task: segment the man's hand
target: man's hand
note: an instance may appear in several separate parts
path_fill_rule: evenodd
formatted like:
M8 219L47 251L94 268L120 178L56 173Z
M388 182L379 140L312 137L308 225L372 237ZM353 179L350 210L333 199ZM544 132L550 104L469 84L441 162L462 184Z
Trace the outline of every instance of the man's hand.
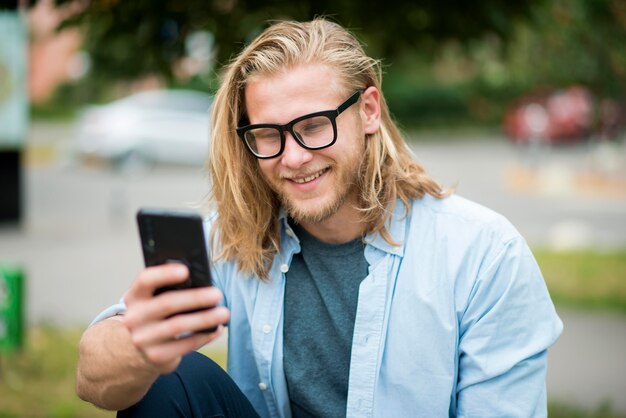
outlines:
M122 319L130 333L132 342L144 358L147 364L160 374L169 373L176 369L183 355L204 345L218 337L223 332L223 326L229 319L229 309L215 306L222 300L223 295L219 289L212 287L170 291L153 296L156 289L166 285L181 283L188 278L189 271L183 264L170 264L146 268L137 278L123 297L128 309ZM195 332L209 328L218 328L212 333ZM198 311L191 313L180 313L188 311Z
M141 272L126 293L124 298L127 308L126 314L104 320L86 330L80 341L76 391L79 397L102 408L110 410L120 410L130 407L142 398L159 375L174 371L184 355L217 338L223 330L223 326L229 319L229 310L223 307L215 307L222 299L223 295L219 289L212 287L170 291L154 296L154 291L159 287L183 282L188 276L188 269L182 263L147 268ZM214 333L193 333L197 331L217 327ZM192 313L180 313L192 310L198 310Z

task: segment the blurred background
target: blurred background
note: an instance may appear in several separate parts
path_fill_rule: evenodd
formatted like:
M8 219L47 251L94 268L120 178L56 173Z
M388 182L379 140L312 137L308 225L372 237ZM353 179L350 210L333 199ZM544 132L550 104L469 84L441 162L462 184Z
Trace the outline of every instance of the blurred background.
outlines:
M78 338L94 316L119 298L143 265L134 216L140 206L204 209L208 187L203 167L209 144L209 111L223 65L272 21L284 19L308 20L321 14L349 28L364 42L367 53L383 61L385 97L417 157L443 185L456 187L458 193L502 213L514 223L532 247L566 329L551 351L547 381L550 417L626 417L626 158L626 2L622 0L570 0L384 1L367 5L353 0L286 1L230 0L62 0L0 1L0 417L70 417L115 416L78 400L73 392ZM225 364L224 340L204 349Z

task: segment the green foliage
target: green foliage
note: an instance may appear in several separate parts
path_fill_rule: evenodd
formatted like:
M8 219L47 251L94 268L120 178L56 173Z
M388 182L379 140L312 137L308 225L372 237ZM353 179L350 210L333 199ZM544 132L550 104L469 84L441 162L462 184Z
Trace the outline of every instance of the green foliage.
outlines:
M610 97L623 98L626 94L626 3L622 0L554 0L534 10L533 25L520 25L517 31L516 40L509 45L515 46L508 51L507 66L511 72L511 78L529 84L559 87L579 82L590 87L598 94Z
M509 103L525 91L520 86L506 85L499 87L493 87L486 85L479 80L475 80L459 85L453 85L442 82L411 82L406 80L403 73L390 73L386 81L385 96L391 112L403 127L413 130L419 130L425 127L430 128L444 127L449 128L467 128L471 126L493 127L500 124Z
M309 20L315 16L327 15L347 27L352 28L368 44L373 55L392 57L408 49L433 50L441 40L456 39L465 43L486 33L495 33L505 40L513 34L511 22L527 18L531 15L531 5L538 3L530 0L511 2L504 0L469 2L462 0L449 1L444 4L433 0L425 0L418 3L401 0L389 0L385 2L372 2L366 7L352 0L323 0L307 1L273 0L269 2L257 0L136 0L131 2L115 0L92 0L79 12L61 24L62 28L77 25L85 29L85 49L92 55L94 71L116 78L128 79L156 73L173 79L173 65L185 55L185 42L189 34L199 30L208 31L214 35L217 48L217 62L222 65L243 45L261 31L270 20L283 19ZM68 4L74 0L55 0L58 5Z
M365 44L369 54L382 59L385 65L385 95L392 111L400 124L408 128L435 127L498 126L510 104L529 91L561 88L574 84L582 84L591 88L598 98L610 97L623 101L626 96L626 3L622 0L565 0L508 2L504 0L484 0L476 2L457 0L450 2L392 0L372 3L365 7L353 0L324 0L297 2L282 0L263 1L257 0L165 0L147 1L92 0L84 3L84 9L63 23L61 27L80 26L84 34L84 47L91 58L91 70L86 79L74 84L53 101L61 106L94 101L101 102L127 93L132 89L128 82L148 75L157 77L170 86L213 91L217 88L217 69L273 20L286 19L307 20L318 15L325 15L351 29ZM185 47L190 35L198 30L211 34L214 56L210 57L206 69L190 78L182 77L177 70L189 52ZM111 86L122 82L124 88L111 91ZM57 4L64 5L75 0L55 0Z
M397 91L391 87L386 94L391 111L395 118L404 126L408 128L418 128L422 126L434 126L448 124L452 119L457 125L469 121L468 101L465 92L460 89L442 85L431 85L429 86L417 86L411 89L398 87Z
M498 126L509 104L526 91L527 86L514 82L501 82L501 76L491 74L481 68L500 64L496 57L498 51L490 51L486 54L460 48L457 43L443 45L440 52L428 62L418 56L406 56L386 68L383 87L386 99L392 113L403 127L413 130L429 129L441 127L449 128L488 127Z
M609 97L624 101L626 97L626 3L622 0L555 0L534 6L532 20L523 22L511 21L512 33L505 44L500 37L490 34L463 44L449 41L439 43L434 55L425 56L420 53L407 54L388 67L385 91L391 110L400 122L406 127L437 126L498 125L512 102L530 91L557 89L580 83L590 88L598 99Z

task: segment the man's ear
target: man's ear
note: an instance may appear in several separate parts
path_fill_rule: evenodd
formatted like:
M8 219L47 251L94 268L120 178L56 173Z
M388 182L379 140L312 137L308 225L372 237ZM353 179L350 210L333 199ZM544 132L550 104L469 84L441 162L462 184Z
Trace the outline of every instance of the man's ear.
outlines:
M381 110L380 103L380 91L375 87L371 86L364 90L361 95L360 108L360 113L365 134L373 134L379 131L380 125Z

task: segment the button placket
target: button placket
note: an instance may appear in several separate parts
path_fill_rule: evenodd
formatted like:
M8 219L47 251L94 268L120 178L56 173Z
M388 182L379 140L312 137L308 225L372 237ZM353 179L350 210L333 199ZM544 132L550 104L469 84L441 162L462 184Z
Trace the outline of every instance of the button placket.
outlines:
M391 261L387 255L370 271L370 275L362 282L359 291L359 298L355 323L354 338L351 355L351 364L360 364L359 368L351 367L350 372L347 406L347 416L371 416L373 406L375 389L374 385L379 364L378 357L385 314L387 277L392 266Z

